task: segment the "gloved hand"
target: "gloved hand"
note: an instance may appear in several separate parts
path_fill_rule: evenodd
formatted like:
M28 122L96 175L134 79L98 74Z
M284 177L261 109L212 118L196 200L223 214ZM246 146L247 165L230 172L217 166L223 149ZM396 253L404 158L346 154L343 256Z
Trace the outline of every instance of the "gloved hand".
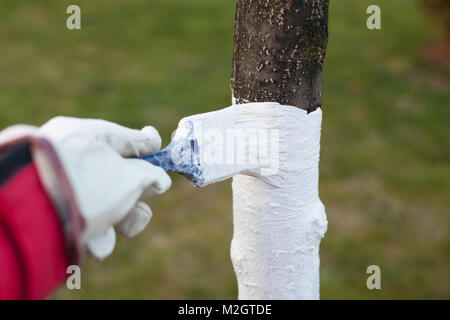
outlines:
M96 257L102 259L111 253L115 245L116 236L114 230L128 237L134 236L143 230L150 220L152 213L147 204L138 200L165 192L171 185L171 179L162 169L142 160L130 158L159 151L162 139L153 127L146 127L140 131L126 128L113 123L101 120L58 117L51 120L38 129L30 126L13 126L0 134L0 143L31 136L39 140L47 140L54 149L64 174L55 174L57 165L47 149L42 147L43 143L33 143L33 157L46 190L57 205L63 203L61 193L64 188L59 178L65 175L70 185L77 206L84 220L84 228L81 234L81 242L87 245L91 253Z

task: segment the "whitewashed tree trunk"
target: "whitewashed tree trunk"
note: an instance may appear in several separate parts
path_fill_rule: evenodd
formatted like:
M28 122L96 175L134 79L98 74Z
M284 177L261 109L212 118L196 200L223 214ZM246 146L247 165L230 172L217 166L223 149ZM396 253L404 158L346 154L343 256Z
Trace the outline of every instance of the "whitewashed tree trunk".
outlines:
M233 73L231 83L235 105L246 109L246 102L276 102L286 106L281 108L276 120L280 133L280 153L279 172L269 181L258 176L238 175L233 178L234 235L231 247L231 255L237 278L240 299L319 299L319 243L326 230L326 218L324 208L318 196L318 170L320 145L322 72L328 35L328 0L237 0L234 40Z

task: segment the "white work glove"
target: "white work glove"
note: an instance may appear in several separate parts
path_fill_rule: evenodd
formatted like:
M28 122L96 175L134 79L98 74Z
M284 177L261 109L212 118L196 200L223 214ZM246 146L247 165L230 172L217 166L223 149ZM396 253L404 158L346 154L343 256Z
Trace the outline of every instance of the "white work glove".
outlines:
M70 185L79 210L84 219L84 228L81 234L81 240L95 257L103 259L113 251L116 239L114 229L123 235L129 237L136 235L144 229L150 220L152 213L148 205L138 200L165 192L171 186L171 180L164 170L145 161L126 157L136 157L158 151L161 146L161 139L157 131L152 127L146 127L140 131L127 128L102 120L56 117L37 129L22 126L14 127L1 134L0 140L25 135L48 139L55 150ZM48 178L49 162L40 160L47 157L39 156L40 152L33 152L33 157L37 158L37 167L47 190L53 198L59 198L58 182L53 178Z

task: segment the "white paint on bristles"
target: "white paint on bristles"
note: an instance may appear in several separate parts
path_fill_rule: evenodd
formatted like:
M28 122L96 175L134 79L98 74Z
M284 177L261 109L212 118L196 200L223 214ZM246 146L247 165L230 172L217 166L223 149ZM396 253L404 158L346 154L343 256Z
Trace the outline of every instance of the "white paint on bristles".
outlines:
M278 158L279 154L278 143L279 128L273 125L273 121L276 117L277 109L275 105L248 104L245 108L234 106L211 112L191 116L181 119L173 139L174 144L180 146L186 146L185 140L194 140L198 145L198 155L194 160L202 170L203 182L197 186L202 186L227 179L239 173L249 174L261 176L269 176L275 174L278 170L279 163ZM180 161L190 163L191 152L180 154L179 148L173 148L172 158L174 162Z

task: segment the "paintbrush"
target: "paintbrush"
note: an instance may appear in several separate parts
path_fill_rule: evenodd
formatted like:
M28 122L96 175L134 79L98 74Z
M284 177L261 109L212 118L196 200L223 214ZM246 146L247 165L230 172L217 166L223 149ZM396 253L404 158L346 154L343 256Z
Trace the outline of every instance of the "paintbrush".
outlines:
M261 167L261 162L256 154L257 142L248 130L257 133L257 129L251 127L255 125L252 121L244 121L246 118L241 111L237 111L237 107L233 106L220 110L191 116L181 119L171 142L167 147L156 153L139 157L142 159L161 167L166 171L181 173L195 186L199 187L224 180L238 173L252 174L255 170Z

